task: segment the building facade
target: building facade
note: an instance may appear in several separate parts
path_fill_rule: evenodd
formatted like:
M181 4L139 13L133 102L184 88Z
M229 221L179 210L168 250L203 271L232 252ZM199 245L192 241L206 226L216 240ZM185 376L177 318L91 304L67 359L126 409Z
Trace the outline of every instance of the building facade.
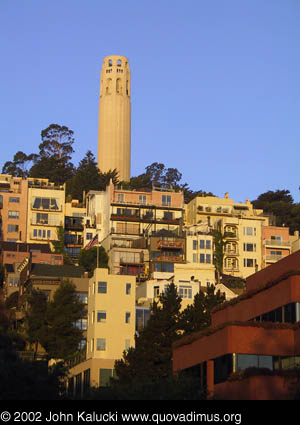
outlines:
M295 394L295 381L293 373L300 365L300 251L288 256L247 278L247 292L236 299L219 306L212 315L212 325L208 330L197 334L191 335L174 344L173 351L173 367L175 373L196 374L199 378L199 385L207 389L210 394L226 399L292 399Z

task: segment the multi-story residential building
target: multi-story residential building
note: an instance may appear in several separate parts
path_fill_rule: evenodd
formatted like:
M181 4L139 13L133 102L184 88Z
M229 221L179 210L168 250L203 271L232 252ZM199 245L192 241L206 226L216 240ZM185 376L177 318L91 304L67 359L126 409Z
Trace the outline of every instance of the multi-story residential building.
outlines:
M140 279L145 279L149 266L148 251L156 251L157 246L152 250L154 246L162 237L159 232L166 229L173 239L179 236L182 232L184 206L183 193L157 189L141 191L126 190L115 186L111 182L103 192L90 191L87 195L87 215L86 220L85 243L97 234L102 245L109 254L109 268L113 274L138 274ZM165 263L174 263L175 255L172 261L160 261L171 257L166 255L155 262L155 267L173 268ZM175 251L179 252L178 258L183 261L184 240L179 250L173 245L169 250L173 255ZM168 251L167 247L161 245L157 253L164 254ZM154 234L158 235L155 240ZM149 237L153 238L151 243Z
M41 243L47 241L58 240L57 230L60 226L64 227L65 215L64 211L65 203L65 185L61 186L56 186L47 179L42 179L28 178L28 197L27 220L27 242L32 242Z
M28 180L18 177L14 177L10 175L0 174L0 240L15 242L26 242L27 226L27 207L28 185Z
M210 396L214 395L221 398L234 400L249 399L294 399L297 380L295 373L299 368L300 360L300 325L300 250L246 278L247 292L235 300L221 305L213 312L211 327L207 330L182 339L174 344L173 351L173 368L175 373L183 373L194 374L199 377L199 385L207 389ZM290 369L295 370L289 374Z
M121 359L124 350L134 346L134 339L136 323L136 309L135 305L136 291L136 280L134 276L122 276L109 274L108 269L98 269L94 270L94 275L89 281L88 310L88 321L87 340L86 359L75 366L70 371L73 377L69 382L69 391L79 394L88 386L93 385L108 386L110 377L114 376L114 364L116 359Z
M235 203L226 193L225 198L211 197L197 197L190 202L186 207L186 219L188 225L200 224L212 228L218 229L224 234L226 234L226 240L223 270L225 274L230 274L234 276L239 276L244 278L252 274L256 271L262 269L262 247L261 243L262 237L262 225L269 225L269 218L263 215L263 211L254 209L249 199L244 203Z
M289 232L289 228L287 227L267 226L263 226L262 231L262 238L263 252L262 267L266 267L275 262L291 254L292 250L292 244L290 238Z
M84 245L84 219L86 215L86 208L79 204L79 201L75 200L70 201L72 202L65 203L65 221L64 225L65 231L64 235L65 241L65 249L67 253L72 259L77 260L80 252Z

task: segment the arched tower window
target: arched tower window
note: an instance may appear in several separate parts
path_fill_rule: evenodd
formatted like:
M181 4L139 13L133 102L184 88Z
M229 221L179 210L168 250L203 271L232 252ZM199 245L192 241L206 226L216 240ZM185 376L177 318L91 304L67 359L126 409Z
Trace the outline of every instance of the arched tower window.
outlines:
M111 68L112 64L112 59L109 59L108 62L108 66L110 66Z
M121 59L118 59L117 62L117 66L121 66L122 62L121 63Z
M108 80L107 78L106 87L106 94L111 94L112 79L110 77Z
M118 94L122 94L122 83L120 78L119 77L116 81L116 91Z

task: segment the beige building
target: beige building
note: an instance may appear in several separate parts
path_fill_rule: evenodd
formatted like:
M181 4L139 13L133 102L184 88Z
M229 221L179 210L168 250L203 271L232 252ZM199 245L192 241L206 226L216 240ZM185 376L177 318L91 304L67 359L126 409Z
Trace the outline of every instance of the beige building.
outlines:
M98 144L98 166L102 173L107 171L116 169L119 173L119 181L130 181L131 129L131 104L130 100L131 92L131 85L129 65L127 57L113 55L105 57L102 66L100 88L99 117Z
M136 280L134 276L122 276L112 275L108 273L108 269L98 269L94 271L93 277L89 281L88 310L88 322L87 341L86 360L73 367L71 371L71 378L69 382L69 387L74 388L77 394L84 390L87 386L87 381L90 386L105 386L109 384L109 378L114 376L114 366L115 360L122 358L123 351L134 345L135 327L135 309L136 287Z
M11 242L26 242L27 226L27 207L28 185L28 181L20 177L14 177L10 175L0 174L0 240Z
M65 214L64 210L65 204L65 185L61 186L56 186L47 179L42 179L28 178L28 195L27 218L27 242L32 243L32 242L39 243L58 239L57 234L57 230L59 226L64 226Z
M269 218L263 215L263 211L254 209L249 199L244 203L237 203L230 199L226 193L224 198L212 197L197 197L190 202L186 207L186 220L188 225L201 225L206 226L211 229L216 228L221 229L222 233L227 233L225 250L223 271L224 273L245 278L252 274L263 267L262 260L262 227L269 224Z

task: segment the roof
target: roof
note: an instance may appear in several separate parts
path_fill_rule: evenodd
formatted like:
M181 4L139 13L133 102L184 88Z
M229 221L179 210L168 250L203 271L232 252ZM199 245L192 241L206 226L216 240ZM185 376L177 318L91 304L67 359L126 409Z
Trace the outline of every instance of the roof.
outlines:
M48 244L27 243L9 242L5 241L1 241L0 244L0 249L3 251L24 252L37 251L43 253L51 253L50 245Z
M31 277L45 276L50 277L77 277L79 278L84 276L85 271L83 267L79 267L70 265L66 265L58 266L60 265L37 264L33 264L31 271Z

